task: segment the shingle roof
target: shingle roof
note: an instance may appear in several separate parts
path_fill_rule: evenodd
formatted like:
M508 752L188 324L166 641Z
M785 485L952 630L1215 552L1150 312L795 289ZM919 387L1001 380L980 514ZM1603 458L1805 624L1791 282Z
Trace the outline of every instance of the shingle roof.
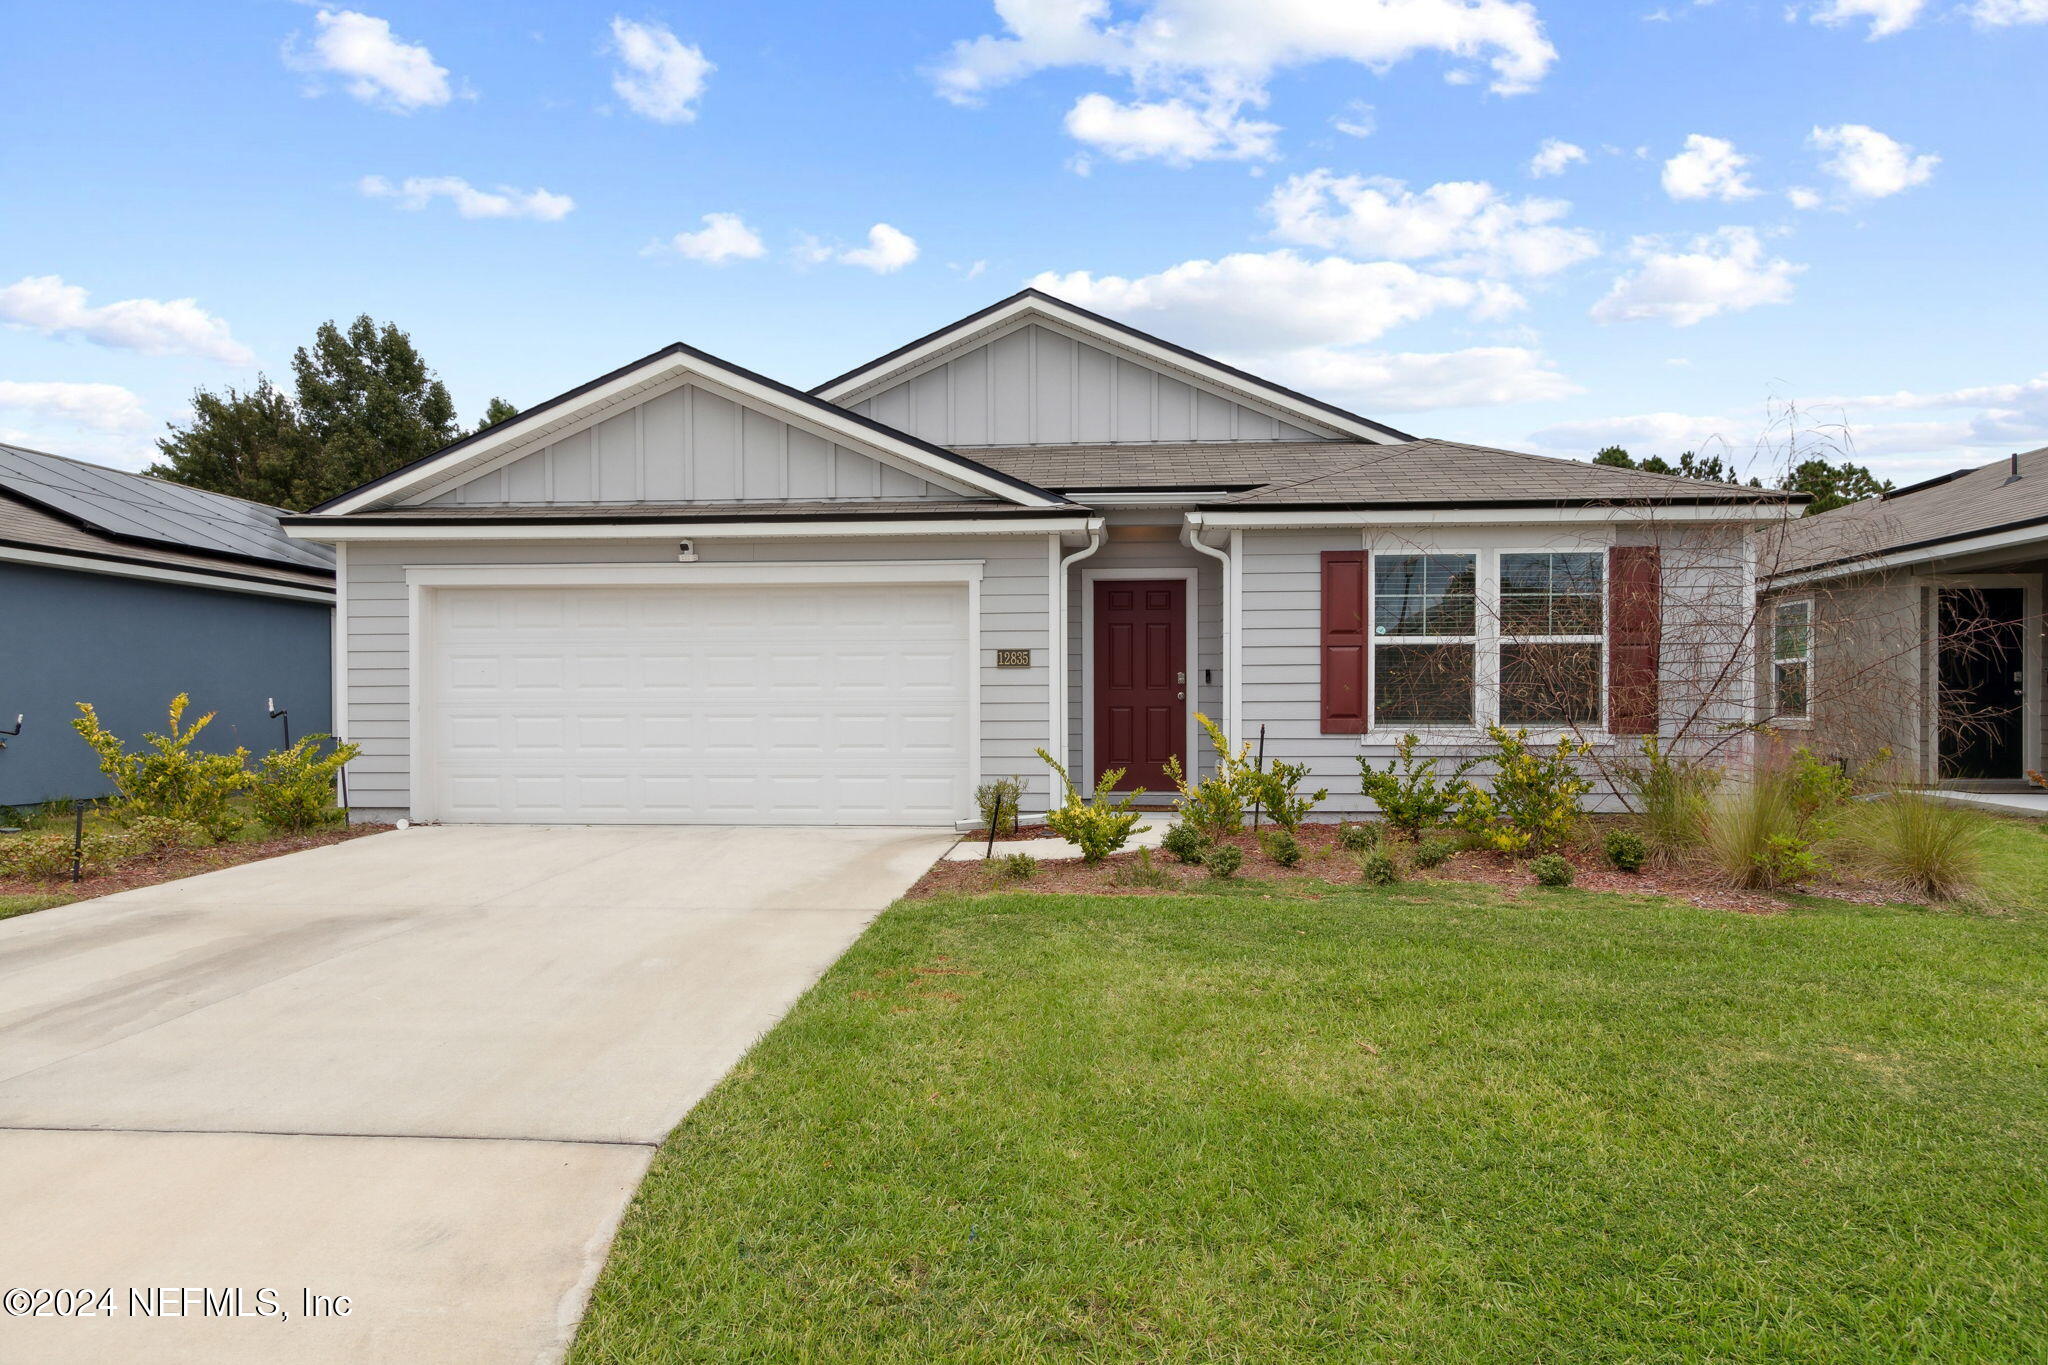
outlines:
M279 527L280 509L14 446L0 445L0 541L14 546L323 588L331 585L333 556L328 547L289 540Z
M1786 525L1777 544L1773 574L1802 572L1871 556L1929 547L1982 534L2042 524L2044 540L2048 540L2048 446L2017 455L2020 478L2013 480L2011 459L1947 475Z

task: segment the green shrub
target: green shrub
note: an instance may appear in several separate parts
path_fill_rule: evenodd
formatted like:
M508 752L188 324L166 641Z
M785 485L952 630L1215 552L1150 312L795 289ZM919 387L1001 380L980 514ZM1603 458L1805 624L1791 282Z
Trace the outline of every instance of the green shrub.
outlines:
M1433 869L1440 866L1451 857L1461 850L1458 842L1452 839L1440 837L1430 837L1420 841L1410 855L1410 860L1415 867L1426 869Z
M250 788L252 806L261 820L274 831L297 833L344 818L346 813L334 804L336 773L359 753L358 745L340 744L323 757L318 752L320 745L333 737L316 733L302 738L287 749L268 752L260 761Z
M1572 864L1559 854L1549 853L1536 857L1529 866L1538 884L1549 887L1569 887L1574 883L1575 870Z
M1704 838L1710 797L1720 779L1719 772L1698 762L1674 759L1666 754L1655 736L1643 741L1640 762L1617 765L1616 773L1641 824L1642 834L1650 847L1664 855L1673 855L1698 847Z
M1389 761L1385 771L1374 768L1368 758L1359 756L1362 794L1374 801L1387 825L1413 838L1422 830L1441 824L1469 787L1463 776L1479 761L1475 759L1462 763L1447 780L1436 776L1437 758L1417 762L1414 755L1420 737L1409 733L1399 741L1396 757Z
M1615 869L1628 873L1639 873L1647 859L1647 847L1643 838L1634 832L1623 830L1610 830L1603 839L1603 851L1608 861Z
M1236 844L1217 844L1204 855L1203 864L1210 877L1225 879L1234 877L1242 867L1244 859L1243 851Z
M1365 883L1377 886L1391 886L1401 881L1401 870L1393 857L1382 849L1364 855L1359 860L1362 876Z
M1085 862L1095 863L1122 848L1144 814L1133 807L1143 788L1119 798L1112 795L1125 770L1116 769L1103 772L1092 795L1084 798L1072 783L1064 766L1041 747L1037 754L1059 776L1065 792L1063 803L1048 813L1047 824L1056 834L1080 847Z
M210 712L186 728L179 728L190 698L182 692L170 702L168 733L144 733L147 752L129 753L121 740L103 727L91 703L77 703L81 714L72 725L99 757L101 770L114 785L122 800L114 812L122 820L151 814L196 824L217 840L231 836L245 823L229 803L253 779L246 769L247 749L238 748L228 755L196 752L191 747L215 716Z
M1192 782L1182 769L1178 756L1169 757L1164 768L1180 797L1175 810L1180 820L1192 826L1211 842L1236 832L1242 827L1248 795L1249 782L1254 771L1248 742L1233 751L1221 727L1208 717L1198 712L1194 717L1208 738L1216 759L1216 773L1200 782Z
M1582 818L1580 799L1592 789L1592 782L1581 773L1575 761L1590 753L1591 746L1565 735L1547 752L1530 748L1527 730L1492 725L1486 730L1496 749L1486 759L1496 771L1488 789L1465 783L1456 815L1458 824L1497 851L1511 854L1540 853L1552 850L1570 836Z
M1245 780L1250 797L1255 804L1263 806L1267 816L1289 834L1294 834L1316 805L1328 799L1329 792L1326 787L1309 794L1299 793L1299 785L1311 772L1307 765L1275 761L1267 770L1251 772Z
M133 817L127 828L129 845L137 855L158 855L169 852L210 845L213 841L204 829L193 823L160 816L144 815Z
M1859 805L1849 818L1849 843L1858 861L1878 876L1937 902L1966 899L1982 887L1986 841L1992 823L1979 812L1912 792L1897 792Z
M1019 881L1028 880L1035 876L1038 870L1037 860L1027 853L1018 852L994 857L984 861L984 869L993 881Z
M1017 830L1017 819L1025 786L1023 779L1013 777L1002 777L977 786L974 794L984 831L992 828L996 838L1014 836Z
M1137 888L1160 888L1170 884L1171 878L1165 869L1155 865L1149 848L1139 849L1137 857L1118 866L1112 874L1112 884Z
M1379 845L1379 831L1377 825L1349 821L1339 824L1337 834L1338 842L1343 849L1354 853L1370 851Z
M1181 863L1193 865L1200 862L1210 845L1210 840L1197 828L1184 819L1171 826L1163 837L1162 847Z
M1266 857L1273 862L1284 867L1293 867L1301 862L1303 855L1303 849L1296 835L1286 828L1260 832L1259 844Z
M55 830L42 833L25 833L0 839L0 876L41 881L69 879L73 864L73 832ZM132 844L123 834L87 831L80 846L80 870L87 877L101 875L132 854Z

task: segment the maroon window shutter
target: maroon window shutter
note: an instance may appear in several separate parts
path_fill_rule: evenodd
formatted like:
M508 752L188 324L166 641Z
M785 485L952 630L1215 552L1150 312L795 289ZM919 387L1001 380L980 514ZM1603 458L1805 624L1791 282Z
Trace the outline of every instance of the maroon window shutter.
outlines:
M1658 679L1661 618L1660 550L1654 546L1616 546L1609 551L1610 590L1608 731L1615 734L1644 735L1657 733L1659 708Z
M1367 729L1368 609L1369 552L1362 550L1324 552L1321 557L1321 727L1322 733L1359 734Z

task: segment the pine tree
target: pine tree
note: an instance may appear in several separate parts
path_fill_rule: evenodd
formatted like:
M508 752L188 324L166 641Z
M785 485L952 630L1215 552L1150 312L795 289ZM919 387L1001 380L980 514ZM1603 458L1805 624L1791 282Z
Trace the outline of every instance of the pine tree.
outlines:
M1838 466L1823 459L1812 458L1799 462L1779 483L1781 490L1811 494L1812 500L1805 508L1805 515L1813 515L1891 492L1894 486L1890 481L1877 478L1868 469L1845 460Z
M170 427L171 434L157 441L164 460L145 472L173 482L274 505L296 507L296 490L307 468L317 457L291 398L259 374L256 386L245 393L229 387L217 394L201 389L193 395L193 421L185 428Z
M476 430L480 432L519 414L519 409L507 400L500 397L492 397Z

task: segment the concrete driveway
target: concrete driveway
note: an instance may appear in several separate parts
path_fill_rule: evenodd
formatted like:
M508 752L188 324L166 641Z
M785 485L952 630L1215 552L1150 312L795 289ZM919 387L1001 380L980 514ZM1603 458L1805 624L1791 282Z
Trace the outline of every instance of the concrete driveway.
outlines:
M391 833L0 922L0 1289L91 1290L91 1319L0 1314L0 1360L525 1362L556 1359L566 1346L624 1207L664 1134L954 837L944 831L613 827L431 827ZM77 1295L34 1308L78 1312Z

